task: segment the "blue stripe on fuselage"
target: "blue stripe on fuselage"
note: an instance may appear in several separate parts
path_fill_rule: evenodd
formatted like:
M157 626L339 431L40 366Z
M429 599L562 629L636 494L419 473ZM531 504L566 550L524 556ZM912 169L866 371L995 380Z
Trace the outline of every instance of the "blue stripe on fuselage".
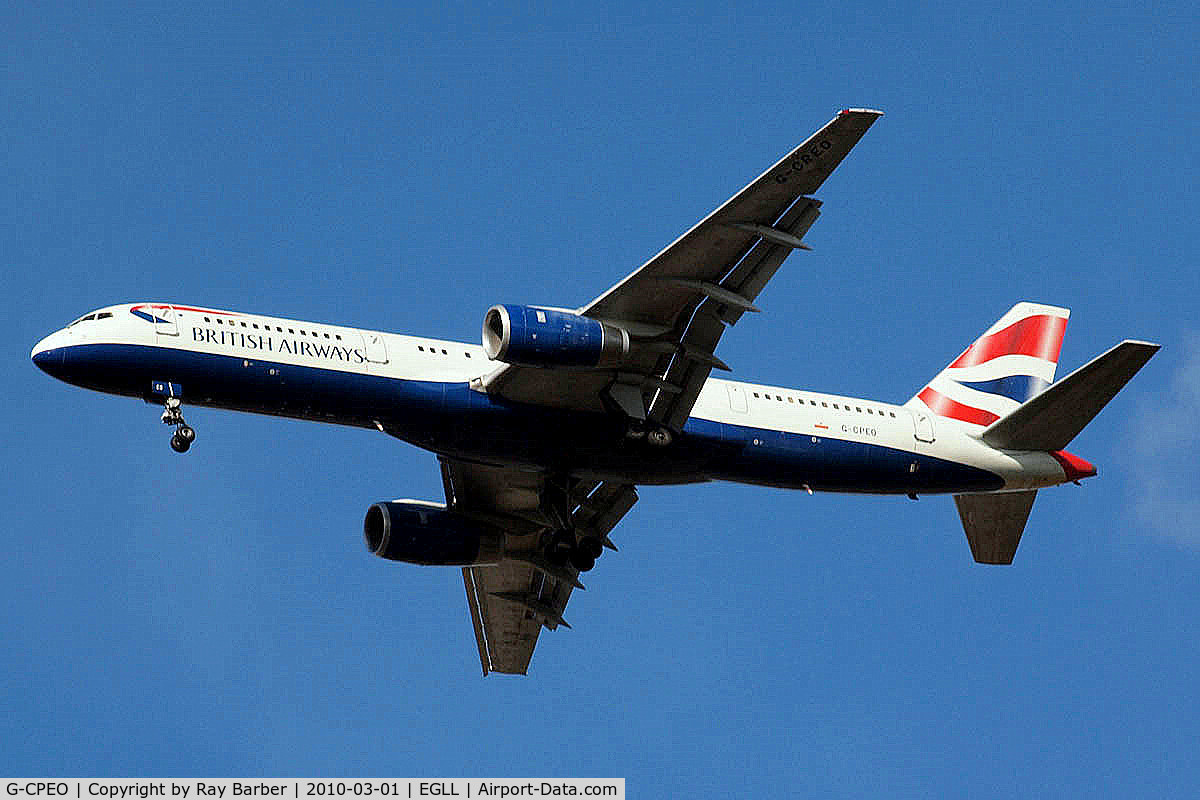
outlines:
M90 343L66 348L62 364L52 374L67 382L100 391L158 401L150 393L151 380L181 384L184 403L366 427L381 423L389 434L438 453L505 464L524 464L631 483L666 484L724 480L787 488L809 487L815 490L886 493L976 491L1000 488L1004 483L997 475L968 466L884 446L690 418L672 447L660 448L624 437L625 422L611 415L561 410L516 403L470 389L467 384L411 380L162 347Z

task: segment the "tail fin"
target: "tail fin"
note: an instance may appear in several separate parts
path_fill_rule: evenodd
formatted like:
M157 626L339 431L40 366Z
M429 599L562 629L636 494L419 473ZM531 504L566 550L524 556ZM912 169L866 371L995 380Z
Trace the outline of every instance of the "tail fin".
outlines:
M931 412L935 415L982 428L1007 415L1048 386L1053 380L1070 309L1021 301L1012 308L904 405L918 413Z
M1059 381L1037 397L1024 404L987 428L981 438L991 446L1003 449L1062 451L1073 439L1160 348L1158 344L1126 340Z

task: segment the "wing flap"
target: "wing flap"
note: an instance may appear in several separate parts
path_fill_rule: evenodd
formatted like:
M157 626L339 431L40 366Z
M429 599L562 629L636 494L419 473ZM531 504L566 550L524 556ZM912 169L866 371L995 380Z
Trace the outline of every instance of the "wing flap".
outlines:
M696 359L676 357L669 366L665 379L667 383L681 387L682 391L674 394L658 393L651 406L649 417L677 430L682 428L711 372L712 365ZM750 302L754 301L790 253L791 248L764 238L756 244L741 262L722 282L722 288ZM710 296L703 301L688 324L683 337L684 351L713 353L727 325L735 324L747 309L721 302L719 298ZM781 219L778 226L797 238L803 237L819 215L820 201L810 198L801 198Z

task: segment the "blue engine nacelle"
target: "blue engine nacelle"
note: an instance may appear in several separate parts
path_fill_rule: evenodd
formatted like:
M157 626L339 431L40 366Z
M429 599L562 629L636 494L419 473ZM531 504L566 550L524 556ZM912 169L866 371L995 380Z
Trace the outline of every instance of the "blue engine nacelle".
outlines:
M493 565L501 562L503 554L503 538L501 534L446 510L442 504L415 501L378 502L368 509L364 522L364 534L367 550L385 559L425 565L463 566Z
M627 331L613 325L564 311L517 305L495 305L487 311L483 326L483 348L488 358L512 364L554 367L585 367L608 366L620 363L629 352L630 337Z

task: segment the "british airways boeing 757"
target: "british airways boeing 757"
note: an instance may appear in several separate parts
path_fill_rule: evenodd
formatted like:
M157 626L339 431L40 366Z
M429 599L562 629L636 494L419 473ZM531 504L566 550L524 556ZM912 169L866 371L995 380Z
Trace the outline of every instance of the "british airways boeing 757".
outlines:
M754 307L759 294L816 220L822 203L811 197L881 113L848 108L619 284L579 309L497 304L484 314L481 346L164 302L115 305L89 313L38 343L31 356L42 371L75 385L161 404L175 451L187 452L197 436L182 414L191 404L373 428L437 454L446 501L393 500L369 506L363 526L367 548L384 559L461 567L483 672L526 673L540 630L562 627L569 596L611 543L609 533L638 500L635 485L729 481L805 490L908 495L953 494L975 561L1010 564L1038 490L1096 475L1095 467L1064 448L1159 348L1155 344L1126 340L1059 381L1053 381L1069 311L1053 305L1018 302L903 405L709 377L712 371L728 369L715 352L720 336Z

